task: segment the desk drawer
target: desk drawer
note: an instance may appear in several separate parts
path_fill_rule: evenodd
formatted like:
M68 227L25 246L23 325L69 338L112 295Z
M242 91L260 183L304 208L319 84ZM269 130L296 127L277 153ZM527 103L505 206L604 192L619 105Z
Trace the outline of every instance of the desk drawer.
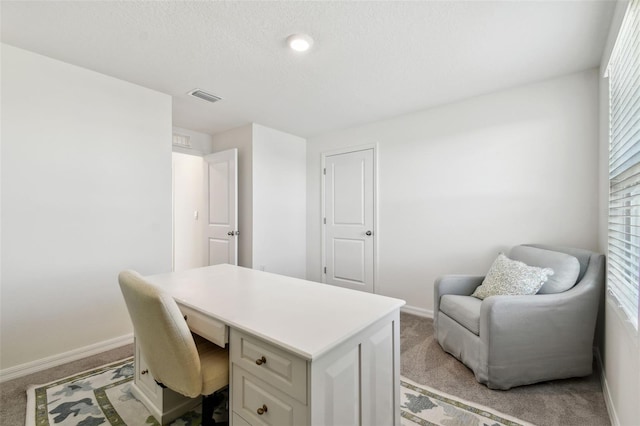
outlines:
M235 426L252 426L241 417L236 413L234 412L235 413L231 413L232 417L232 424Z
M303 404L307 404L307 361L266 342L238 331L231 330L231 362L240 366L252 374L296 399Z
M234 417L238 415L250 424L255 426L259 425L288 426L300 426L308 424L307 407L299 402L239 367L234 365L233 372L232 392Z
M183 305L178 304L180 310L186 318L187 325L192 332L224 348L228 341L228 327L223 323L207 316L193 309Z
M140 349L139 345L135 344L135 363L134 367L135 375L135 382L138 386L154 404L157 404L160 399L159 392L158 392L161 388L157 385L152 375L149 371L148 367Z

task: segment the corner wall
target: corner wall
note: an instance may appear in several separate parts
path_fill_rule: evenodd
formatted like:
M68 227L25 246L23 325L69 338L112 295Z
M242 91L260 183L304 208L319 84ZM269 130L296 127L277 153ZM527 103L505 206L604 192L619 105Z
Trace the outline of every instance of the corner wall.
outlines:
M132 328L117 282L117 272L130 267L144 274L167 272L171 270L171 100L169 96L94 72L3 44L2 49L2 125L1 312L0 369L4 372L47 359L123 337L131 338Z
M299 278L305 278L306 268L306 141L302 138L260 125L253 124L253 268Z
M377 293L404 299L413 312L432 315L433 303L433 282L439 275L454 273L485 274L498 253L518 244L536 242L597 249L598 205L598 83L597 70L591 70L479 97L400 117L309 139L307 151L307 278L321 282L321 152L344 147L378 143L378 280L375 284Z

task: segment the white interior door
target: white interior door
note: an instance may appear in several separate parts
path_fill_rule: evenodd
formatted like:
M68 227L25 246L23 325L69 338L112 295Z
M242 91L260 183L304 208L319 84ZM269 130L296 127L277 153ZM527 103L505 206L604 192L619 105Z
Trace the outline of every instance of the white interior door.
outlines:
M348 288L370 292L374 292L374 203L375 185L374 174L374 149L370 148L361 150L324 156L324 239L324 282Z
M237 149L232 149L204 156L205 203L206 217L204 236L204 261L206 265L212 265L225 263L237 265L237 243L239 232L237 228Z

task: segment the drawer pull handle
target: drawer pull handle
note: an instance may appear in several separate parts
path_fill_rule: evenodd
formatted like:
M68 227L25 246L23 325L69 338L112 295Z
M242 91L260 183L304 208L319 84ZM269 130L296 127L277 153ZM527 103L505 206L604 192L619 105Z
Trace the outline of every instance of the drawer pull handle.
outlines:
M266 356L261 356L261 358L257 359L256 362L257 365L261 365L267 362L267 361L265 357Z
M267 413L268 409L267 406L263 404L263 406L257 409L258 416L259 415L263 415L266 411Z
M148 373L148 369L144 369L146 370L142 370L140 374L143 375L147 374Z

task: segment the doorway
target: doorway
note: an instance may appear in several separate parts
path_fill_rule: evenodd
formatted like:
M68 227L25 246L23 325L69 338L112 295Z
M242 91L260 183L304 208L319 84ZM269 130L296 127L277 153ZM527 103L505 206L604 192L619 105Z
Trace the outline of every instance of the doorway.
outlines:
M237 264L238 237L239 233L237 217L237 149L229 150L203 156L174 152L172 154L173 256L172 271L178 271L222 263Z

